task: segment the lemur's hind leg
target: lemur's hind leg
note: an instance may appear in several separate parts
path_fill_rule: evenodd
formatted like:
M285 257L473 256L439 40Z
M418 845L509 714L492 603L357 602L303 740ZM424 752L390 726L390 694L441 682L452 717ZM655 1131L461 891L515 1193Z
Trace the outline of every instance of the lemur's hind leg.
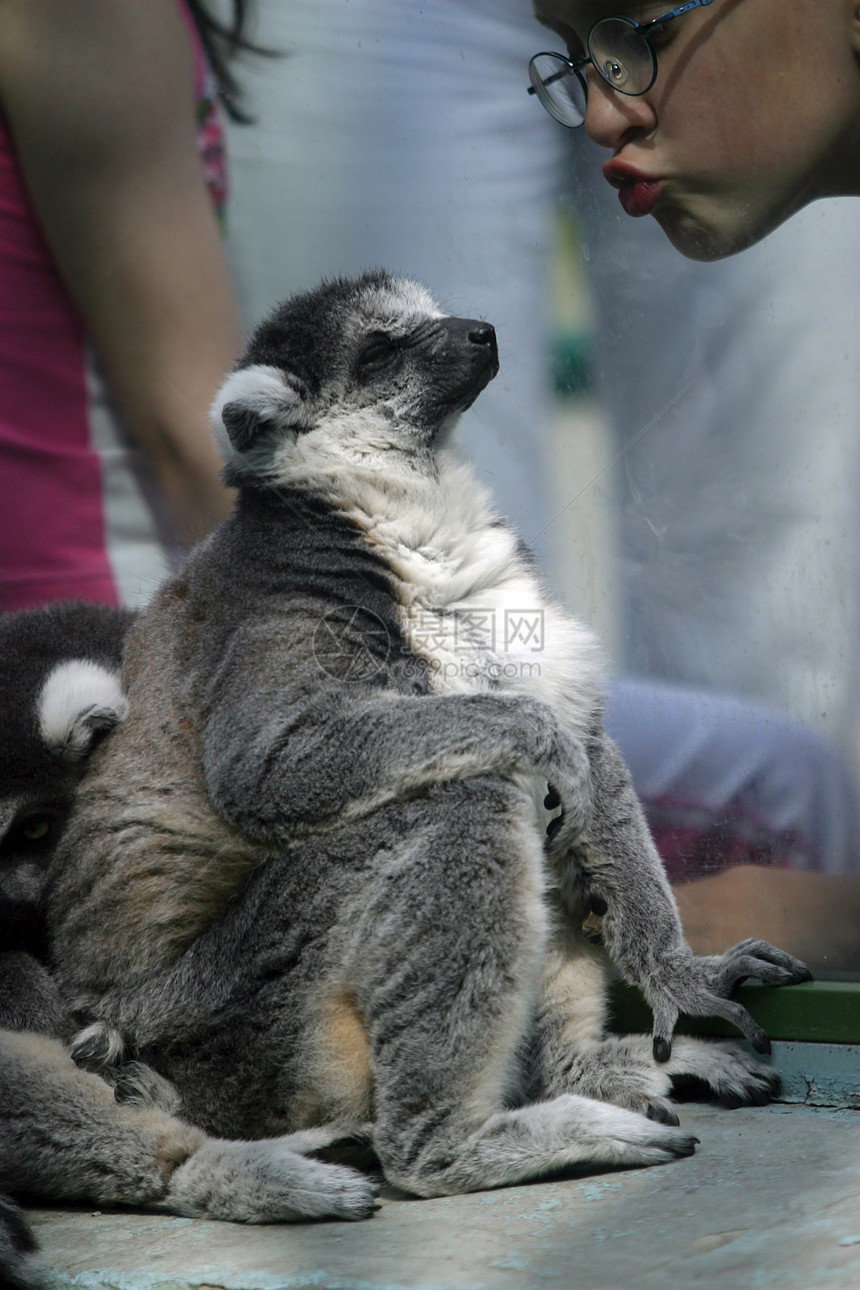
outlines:
M546 957L528 1048L526 1095L532 1102L567 1094L577 1094L638 1112L655 1121L675 1125L680 1121L668 1098L672 1088L671 1081L649 1054L648 1062L619 1048L612 1037L607 1037L609 975L609 964L600 947L589 943L563 911L557 911L551 945Z
M677 1112L668 1100L674 1092L690 1086L716 1098L726 1107L766 1104L779 1090L779 1077L772 1069L735 1043L680 1037L675 1041L670 1059L664 1065L654 1062L649 1035L608 1036L590 1049L564 1055L550 1071L544 1066L545 1081L540 1096L552 1096L567 1091L641 1111L650 1118L673 1124L679 1123Z
M368 1217L374 1210L374 1186L356 1171L310 1159L307 1154L325 1144L325 1135L305 1134L248 1142L217 1140L156 1108L117 1104L113 1089L98 1076L78 1068L60 1042L35 1034L0 1031L0 1182L14 1192L92 1203L134 1205L205 1218L260 1223L323 1217L354 1219Z
M717 1098L722 1105L731 1109L748 1105L764 1105L775 1098L780 1089L780 1078L775 1070L752 1054L740 1043L681 1036L673 1044L672 1055L664 1067L670 1077L673 1091L689 1088ZM650 1037L646 1035L617 1036L613 1042L632 1059L638 1056L639 1060L651 1066Z
M644 1113L648 1118L677 1125L678 1115L668 1099L677 1086L691 1084L718 1098L726 1106L762 1104L772 1099L780 1083L773 1070L736 1044L679 1037L675 1041L668 1062L655 1062L649 1035L616 1036L606 1034L608 967L603 951L580 938L574 927L556 933L554 946L547 958L530 1047L529 1096L537 1100L572 1092Z
M534 1008L546 942L542 843L527 794L509 783L487 779L448 783L415 808L424 814L379 868L379 880L354 929L362 953L353 960L372 1054L376 1151L389 1181L422 1196L463 1192L519 1182L572 1164L654 1164L692 1153L695 1140L682 1131L585 1098L565 1096L534 1106L505 1110L506 1100L520 1083L523 1044Z

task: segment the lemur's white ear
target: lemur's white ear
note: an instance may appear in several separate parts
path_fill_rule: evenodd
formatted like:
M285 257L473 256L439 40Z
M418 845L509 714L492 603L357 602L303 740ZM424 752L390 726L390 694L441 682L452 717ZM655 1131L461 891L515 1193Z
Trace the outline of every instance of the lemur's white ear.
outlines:
M290 429L302 429L306 389L300 380L278 368L260 363L234 371L227 377L213 403L209 416L216 431L223 429L233 448L240 453L249 448L263 426Z
M37 707L40 734L46 746L66 762L79 762L87 756L101 737L115 727L127 714L127 702L117 674L89 660L77 659L57 665L45 680L38 698Z

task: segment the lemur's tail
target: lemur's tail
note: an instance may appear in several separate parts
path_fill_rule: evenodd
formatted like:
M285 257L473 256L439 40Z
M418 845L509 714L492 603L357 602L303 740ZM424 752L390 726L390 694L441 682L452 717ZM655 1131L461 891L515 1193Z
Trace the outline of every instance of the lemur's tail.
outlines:
M11 1290L45 1290L45 1271L35 1238L20 1209L6 1196L0 1194L0 1285Z

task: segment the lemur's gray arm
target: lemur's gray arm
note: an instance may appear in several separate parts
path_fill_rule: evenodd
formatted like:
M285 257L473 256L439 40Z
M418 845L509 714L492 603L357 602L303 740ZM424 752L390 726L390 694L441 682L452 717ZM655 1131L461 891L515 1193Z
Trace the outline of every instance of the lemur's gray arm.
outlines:
M593 790L593 816L571 855L574 878L584 887L593 912L602 919L601 936L606 951L626 980L639 987L653 1011L653 1051L657 1061L669 1060L672 1036L679 1014L719 1016L737 1026L759 1052L770 1051L767 1036L741 1005L727 998L746 977L756 977L776 986L812 979L808 970L798 959L759 940L746 940L721 956L695 956L685 941L676 902L625 765L614 743L603 734L589 742Z
M228 693L209 719L203 753L208 789L217 810L249 835L264 839L301 835L366 815L383 804L445 780L488 774L523 778L537 774L557 787L565 813L558 845L572 845L590 815L590 772L584 744L565 730L549 706L532 698L498 694L403 696L383 692L352 698L339 689L319 693L306 703L268 714L255 695Z

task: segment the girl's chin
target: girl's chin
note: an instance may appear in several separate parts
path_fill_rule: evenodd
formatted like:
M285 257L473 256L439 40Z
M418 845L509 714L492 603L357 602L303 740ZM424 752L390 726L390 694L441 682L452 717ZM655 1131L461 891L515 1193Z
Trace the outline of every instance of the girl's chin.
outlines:
M691 260L711 262L729 257L748 248L763 239L804 205L807 199L796 194L789 201L780 193L757 192L747 201L706 193L682 195L667 189L653 214L674 247Z
M720 217L705 211L694 212L668 204L662 204L653 214L674 247L687 258L698 261L710 262L729 257L747 248L771 231L769 227L762 229L750 221L740 207L720 212Z

